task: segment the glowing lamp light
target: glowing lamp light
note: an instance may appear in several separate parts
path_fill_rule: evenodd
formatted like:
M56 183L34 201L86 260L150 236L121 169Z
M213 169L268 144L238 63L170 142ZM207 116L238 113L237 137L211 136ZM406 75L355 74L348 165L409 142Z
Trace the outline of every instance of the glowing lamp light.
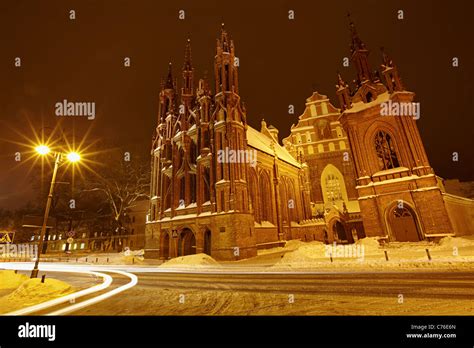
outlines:
M66 157L68 161L74 163L74 162L78 162L79 161L81 157L80 156L77 152L71 152L69 153L68 153Z
M35 148L35 149L38 154L43 155L48 155L46 154L50 153L50 148L46 145L40 145Z

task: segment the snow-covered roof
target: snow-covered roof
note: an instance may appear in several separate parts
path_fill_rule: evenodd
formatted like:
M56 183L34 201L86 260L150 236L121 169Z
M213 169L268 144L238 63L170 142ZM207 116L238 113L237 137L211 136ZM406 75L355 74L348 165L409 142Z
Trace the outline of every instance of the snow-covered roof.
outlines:
M278 157L280 159L299 168L301 167L301 164L283 147L278 143L264 134L253 128L249 126L247 128L247 140L249 146L268 154L272 156L275 154L272 148L272 143L274 144L273 146Z
M343 113L355 113L364 110L382 103L388 101L390 98L390 94L387 92L381 93L383 94L378 95L376 99L370 102L366 103L362 101L361 101L354 103L350 109L346 109Z

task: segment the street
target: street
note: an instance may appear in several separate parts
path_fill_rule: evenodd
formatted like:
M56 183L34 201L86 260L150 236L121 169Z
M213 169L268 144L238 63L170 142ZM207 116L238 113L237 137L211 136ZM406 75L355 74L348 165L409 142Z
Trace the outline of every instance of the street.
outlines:
M370 273L318 274L271 274L262 272L255 274L229 274L137 273L139 279L136 286L118 295L73 313L73 315L472 315L474 311L474 272L410 273Z

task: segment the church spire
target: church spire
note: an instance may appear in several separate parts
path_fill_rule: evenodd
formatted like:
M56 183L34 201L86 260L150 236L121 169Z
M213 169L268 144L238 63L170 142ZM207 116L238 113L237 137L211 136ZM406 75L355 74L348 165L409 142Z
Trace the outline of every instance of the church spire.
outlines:
M191 48L191 41L189 37L186 42L185 51L185 56L183 70L192 70Z
M216 94L223 92L228 92L238 94L238 74L235 53L235 47L227 32L224 28L224 24L222 22L220 38L217 39L217 44L214 68L215 66Z
M172 66L171 61L168 66L168 71L167 78L163 81L162 79L161 86L162 88L160 94L160 117L163 121L167 116L170 113L174 113L176 100L176 92L175 90L176 82L173 78L172 71Z
M366 48L365 44L360 38L358 34L354 23L352 20L350 13L348 13L349 27L349 29L351 33L351 41L352 39L351 46L351 53L353 53L358 50L365 50Z
M164 87L164 89L174 89L174 84L172 74L172 64L173 63L169 62L168 69L168 73L166 81Z
M185 48L185 55L183 69L183 86L181 90L182 99L189 102L192 97L193 93L193 70L191 56L191 41L188 37Z
M225 27L224 23L221 23L221 35L219 40L218 38L218 45L221 49L224 52L226 52L230 53L230 48L231 44L230 44L228 35L226 29L225 31Z
M356 68L358 77L357 81L359 85L366 81L372 81L372 77L370 67L368 61L368 56L369 52L364 42L360 38L356 30L355 25L352 20L349 12L348 16L349 22L349 28L351 35L351 46L350 44L351 52L351 60L354 64Z

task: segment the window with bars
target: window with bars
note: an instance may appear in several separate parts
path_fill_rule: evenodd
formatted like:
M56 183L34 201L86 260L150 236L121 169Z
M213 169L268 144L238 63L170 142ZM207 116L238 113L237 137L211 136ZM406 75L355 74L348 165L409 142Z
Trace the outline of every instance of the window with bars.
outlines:
M379 170L385 170L395 168L400 166L398 158L395 149L394 143L391 136L387 133L383 131L379 131L375 136L375 148L379 163Z

